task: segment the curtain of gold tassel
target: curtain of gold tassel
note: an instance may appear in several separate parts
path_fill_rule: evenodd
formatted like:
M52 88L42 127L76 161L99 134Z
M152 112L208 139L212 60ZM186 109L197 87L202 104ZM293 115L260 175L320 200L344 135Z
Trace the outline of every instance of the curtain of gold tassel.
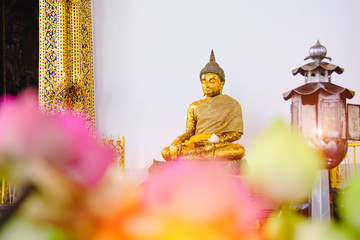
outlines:
M95 123L94 90L93 65L92 25L91 14L91 0L40 0L39 9L39 102L40 108L43 112L52 113L70 111L85 119L88 124L90 131L94 133Z

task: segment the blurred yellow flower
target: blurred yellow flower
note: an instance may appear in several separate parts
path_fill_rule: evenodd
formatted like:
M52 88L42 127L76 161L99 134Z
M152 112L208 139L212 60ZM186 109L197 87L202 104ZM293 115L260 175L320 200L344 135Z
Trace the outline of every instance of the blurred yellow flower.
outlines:
M267 221L262 230L264 235L267 240L289 240L294 239L295 232L298 225L305 221L305 218L295 212L292 209L286 208L272 213L269 217Z
M307 145L305 141L295 133L289 129L285 123L280 120L276 120L270 126L255 142L248 152L247 156L249 168L248 179L254 186L261 193L275 203L287 203L300 202L306 199L311 192L312 186L319 169L325 164L321 153Z
M337 226L333 225L329 223L312 222L311 220L307 220L309 221L304 221L298 225L294 234L294 240L354 240L357 238L352 238L347 232Z
M357 229L358 233L358 237L360 237L360 178L356 178L354 182L350 183L352 184L343 190L338 199L339 211L341 219L342 219L353 228Z

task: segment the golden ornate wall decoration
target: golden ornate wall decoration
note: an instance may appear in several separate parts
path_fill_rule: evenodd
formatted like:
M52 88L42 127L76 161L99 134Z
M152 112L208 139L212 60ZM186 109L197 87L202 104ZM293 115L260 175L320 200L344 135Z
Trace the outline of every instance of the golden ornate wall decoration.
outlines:
M91 0L40 0L39 9L39 103L41 111L50 113L61 112L68 110L85 119L88 124L90 130L94 133L95 124L94 89L93 64L92 28L91 11Z
M357 159L359 158L356 153L356 148L360 147L360 142L352 141L354 142L348 142L348 147L350 152L350 148L352 147L352 163L348 154L347 156L346 156L340 165L339 165L335 168L331 169L330 172L331 187L334 188L341 188L345 187L351 183L356 177L357 173L357 169L356 167L358 162Z
M111 134L110 139L106 139L103 135L101 140L103 144L108 146L113 149L114 153L114 164L117 169L122 173L124 173L125 167L125 139L123 135L120 140L119 135L116 141L114 141Z

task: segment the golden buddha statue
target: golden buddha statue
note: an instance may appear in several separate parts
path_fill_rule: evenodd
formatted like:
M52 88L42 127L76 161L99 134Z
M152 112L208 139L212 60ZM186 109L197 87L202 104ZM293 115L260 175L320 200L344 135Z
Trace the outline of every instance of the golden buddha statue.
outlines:
M162 150L162 155L164 159L168 161L175 160L241 160L245 153L244 146L233 142L240 139L243 133L243 123L241 106L236 100L227 95L221 93L225 82L225 75L223 70L215 60L214 52L212 50L210 58L210 62L200 71L200 78L204 94L206 98L194 102L189 106L187 114L186 132L177 137L171 144Z

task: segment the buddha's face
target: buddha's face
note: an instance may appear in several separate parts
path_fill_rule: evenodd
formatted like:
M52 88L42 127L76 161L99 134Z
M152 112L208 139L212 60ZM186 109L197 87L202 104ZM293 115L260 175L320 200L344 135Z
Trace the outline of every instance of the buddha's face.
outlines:
M221 81L219 76L217 74L211 73L206 73L201 76L201 81L202 87L204 94L207 97L212 97L217 95L221 93L224 85L224 82Z

